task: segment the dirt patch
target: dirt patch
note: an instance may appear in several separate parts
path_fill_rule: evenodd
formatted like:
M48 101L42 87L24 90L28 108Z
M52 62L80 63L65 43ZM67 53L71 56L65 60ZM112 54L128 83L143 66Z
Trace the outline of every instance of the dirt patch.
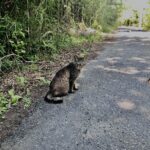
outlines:
M86 43L81 46L74 47L66 50L62 50L62 52L57 56L53 62L41 62L37 63L38 68L35 72L30 70L25 72L13 72L8 75L3 76L3 78L1 81L1 90L3 87L3 91L6 92L9 88L11 86L15 87L15 77L16 75L20 75L24 76L28 78L29 84L25 87L29 88L32 94L31 95L32 102L30 107L26 110L24 107L21 100L17 106L13 107L6 113L5 118L0 120L0 143L2 143L8 136L12 135L17 128L21 123L23 118L28 117L28 115L32 113L40 102L39 99L43 99L44 95L47 91L48 89L48 85L42 85L38 82L37 77L44 77L48 79L49 80L51 80L53 76L56 72L58 70L63 66L67 64L73 60L74 55L81 53L83 50L87 50L88 48L88 60L95 59L99 52L103 50L103 44L101 43L95 43L91 45L91 44ZM111 38L106 38L106 40L114 40Z

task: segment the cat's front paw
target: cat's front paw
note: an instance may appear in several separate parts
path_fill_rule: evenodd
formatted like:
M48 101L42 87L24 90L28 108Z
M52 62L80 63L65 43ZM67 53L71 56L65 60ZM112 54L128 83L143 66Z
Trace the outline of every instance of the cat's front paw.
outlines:
M72 90L68 92L70 93L71 94L75 93L76 92Z
M76 90L76 91L80 89L76 87L73 89Z

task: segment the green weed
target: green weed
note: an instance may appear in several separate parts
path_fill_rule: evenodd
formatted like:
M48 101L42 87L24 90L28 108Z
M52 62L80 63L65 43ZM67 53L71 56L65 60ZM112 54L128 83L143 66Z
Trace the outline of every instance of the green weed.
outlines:
M18 102L22 97L20 95L16 95L14 89L12 89L8 91L9 97L10 95L11 104L15 106L16 104L17 106Z
M50 83L49 80L48 80L44 77L38 77L40 78L36 78L40 81L40 85L48 85Z
M4 113L8 111L9 106L9 102L7 98L6 98L2 92L0 92L0 118L4 118L4 116L5 118Z
M24 109L29 108L31 104L31 99L28 97L24 97L23 100L24 105Z
M24 87L27 82L28 82L26 78L22 76L19 77L18 75L16 78L16 80L19 85Z

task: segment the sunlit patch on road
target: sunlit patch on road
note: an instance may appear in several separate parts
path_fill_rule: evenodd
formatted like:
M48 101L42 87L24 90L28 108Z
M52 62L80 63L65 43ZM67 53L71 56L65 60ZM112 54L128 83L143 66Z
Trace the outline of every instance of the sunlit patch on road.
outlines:
M133 110L136 106L135 105L131 100L125 99L125 100L117 102L117 104L121 109L128 110Z
M124 67L120 68L112 68L114 67L110 68L112 67L106 67L101 65L97 65L99 66L96 66L96 68L102 69L106 71L116 72L124 74L130 74L128 75L136 74L140 72L136 67L126 67L122 68Z
M130 93L135 96L140 97L144 97L145 95L139 91L135 90L131 90Z

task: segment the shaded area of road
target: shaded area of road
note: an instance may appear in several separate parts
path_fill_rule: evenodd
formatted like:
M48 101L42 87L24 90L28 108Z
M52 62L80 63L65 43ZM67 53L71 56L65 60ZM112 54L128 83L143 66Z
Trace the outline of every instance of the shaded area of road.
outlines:
M140 27L126 26L120 26L118 29L118 31L125 32L144 32L145 30L144 29Z
M126 32L128 33L120 32L115 35L116 39L115 41L110 41L105 44L105 50L94 60L89 62L84 69L79 79L80 89L77 93L66 97L64 104L60 105L50 105L41 100L39 107L28 119L24 120L21 126L15 134L15 135L2 144L1 149L6 150L101 150L146 150L150 149L150 85L146 82L150 74L150 33L146 32Z

